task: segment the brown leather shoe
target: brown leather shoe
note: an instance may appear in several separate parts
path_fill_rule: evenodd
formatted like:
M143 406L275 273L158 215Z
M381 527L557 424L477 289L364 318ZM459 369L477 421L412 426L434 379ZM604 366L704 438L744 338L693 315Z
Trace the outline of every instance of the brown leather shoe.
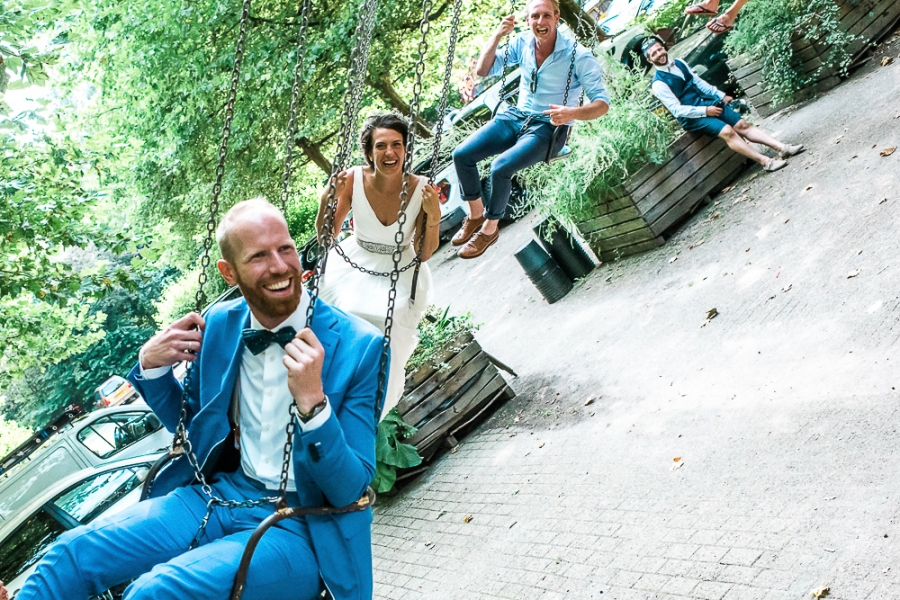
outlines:
M499 228L494 234L490 235L486 234L481 231L476 232L472 237L458 252L458 256L463 259L470 259L475 258L481 255L493 244L499 239Z
M469 241L472 237L480 228L487 218L483 216L481 218L473 219L465 217L458 232L452 237L451 244L455 246L460 246Z

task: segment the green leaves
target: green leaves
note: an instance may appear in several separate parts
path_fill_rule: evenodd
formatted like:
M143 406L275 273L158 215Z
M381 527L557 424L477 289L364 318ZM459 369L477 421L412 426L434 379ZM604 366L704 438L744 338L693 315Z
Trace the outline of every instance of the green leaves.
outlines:
M442 312L438 307L430 306L426 314L417 326L417 332L419 339L416 349L405 366L406 373L411 373L421 366L433 361L447 350L449 342L453 340L463 331L475 332L480 326L473 321L470 313L456 316L449 316L449 306Z
M726 51L733 56L744 54L755 60L763 59L763 75L766 86L772 93L774 102L781 103L790 100L794 92L819 79L822 73L832 70L840 72L846 69L850 59L847 48L856 36L844 31L839 22L840 8L834 0L770 0L764 3L752 2L742 9L737 26L727 37L725 43ZM829 51L818 68L809 73L803 73L795 64L792 39L803 37L829 47Z
M416 429L403 421L395 407L384 416L378 427L376 439L376 474L371 486L379 493L390 491L394 485L398 468L404 469L414 467L422 463L422 459L415 447L402 441L415 434Z

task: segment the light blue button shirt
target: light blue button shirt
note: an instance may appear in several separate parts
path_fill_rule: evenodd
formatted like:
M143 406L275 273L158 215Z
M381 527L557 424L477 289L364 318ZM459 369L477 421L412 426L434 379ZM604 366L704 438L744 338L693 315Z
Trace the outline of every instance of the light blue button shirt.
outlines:
M537 65L535 53L535 38L530 29L516 36L510 43L507 66L519 65L522 72L519 88L518 108L528 114L540 114L549 109L551 104L562 106L565 95L565 89L571 63L572 50L576 42L569 33L558 30L553 52L537 70L537 88L535 94L530 91L531 81ZM572 107L578 106L580 95L583 87L587 97L591 101L602 100L609 104L609 98L602 82L602 70L595 56L585 46L577 45L575 64L569 95L565 105ZM498 76L503 72L505 47L497 50L494 62L488 76Z

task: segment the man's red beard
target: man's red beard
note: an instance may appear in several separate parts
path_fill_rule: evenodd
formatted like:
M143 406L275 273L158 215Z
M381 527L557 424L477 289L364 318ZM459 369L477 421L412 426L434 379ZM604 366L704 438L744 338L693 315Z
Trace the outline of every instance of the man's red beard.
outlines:
M286 318L295 312L299 305L302 292L301 275L294 271L289 271L276 280L280 281L291 278L292 294L279 298L274 298L268 295L261 282L253 286L242 280L241 276L235 271L237 284L248 304L265 316L273 319ZM274 280L266 284L274 283Z

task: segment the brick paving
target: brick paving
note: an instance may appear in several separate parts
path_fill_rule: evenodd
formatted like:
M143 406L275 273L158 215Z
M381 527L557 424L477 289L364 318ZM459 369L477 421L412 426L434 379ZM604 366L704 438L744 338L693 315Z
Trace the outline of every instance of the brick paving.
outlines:
M651 599L766 600L811 598L810 590L828 585L831 599L900 599L900 488L898 438L900 335L900 259L897 252L900 221L900 153L881 158L879 149L900 145L900 66L866 70L817 101L763 123L772 133L810 147L785 170L770 176L747 174L737 188L702 210L659 250L598 269L562 301L549 307L523 275L511 253L531 235L532 216L503 231L500 242L478 261L462 262L445 249L432 263L441 303L456 312L469 311L484 325L477 335L483 346L516 369L519 396L396 497L379 499L374 528L376 597L384 599ZM707 310L715 306L721 314L701 328Z

